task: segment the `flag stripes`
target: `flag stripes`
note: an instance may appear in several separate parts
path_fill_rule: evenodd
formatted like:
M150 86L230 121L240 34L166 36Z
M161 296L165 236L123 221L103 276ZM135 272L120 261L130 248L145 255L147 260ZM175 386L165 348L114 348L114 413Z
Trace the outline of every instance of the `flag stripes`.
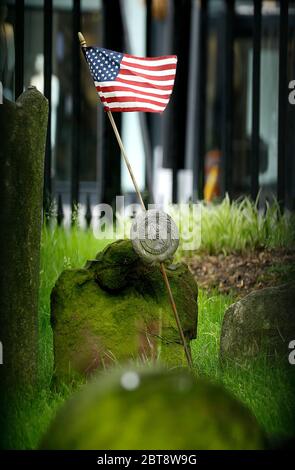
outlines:
M122 83L118 84L120 85L113 86L113 82L103 82L103 85L99 85L97 81L95 83L97 90L97 91L102 90L106 92L111 91L125 91L123 90L130 91L138 91L143 94L151 95L160 96L164 98L169 98L172 92L172 90L160 90L153 88L142 87L138 87L134 85L133 84L131 88L128 84Z
M115 92L99 92L99 96L105 100L103 101L111 102L112 98L117 97L119 101L120 99L125 97L127 99L131 97L140 98L141 98L146 101L148 95L132 92L127 92L117 91ZM157 97L152 101L157 101L158 103L162 103L167 104L169 100L170 99L165 99L158 97Z
M106 110L126 112L134 111L157 112L163 112L169 101L172 92L175 79L177 60L177 56L166 56L151 58L143 58L139 57L98 48L86 48L86 58L90 68L98 94Z

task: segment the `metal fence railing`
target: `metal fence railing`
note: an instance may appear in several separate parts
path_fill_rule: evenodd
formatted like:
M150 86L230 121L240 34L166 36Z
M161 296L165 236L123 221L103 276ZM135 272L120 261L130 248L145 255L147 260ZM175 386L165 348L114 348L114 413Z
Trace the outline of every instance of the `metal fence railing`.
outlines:
M222 138L220 143L222 158L221 185L223 193L233 194L233 128L235 120L233 87L235 62L234 47L236 33L242 20L236 16L236 2L232 0L223 0L224 7L222 19L222 48L219 44L222 68L220 72L222 78L221 91L221 122L220 129ZM288 149L286 130L288 126L288 73L288 49L290 42L290 34L294 34L294 11L290 12L290 2L285 0L276 3L278 7L279 63L278 77L277 136L277 169L276 196L283 209L286 203L286 175L290 166L291 153ZM208 82L208 58L209 14L210 0L199 0L198 58L197 99L197 121L195 151L196 158L193 163L193 191L199 198L203 198L205 180L206 128L207 116L206 93ZM259 164L261 148L260 139L261 95L261 68L263 0L252 0L253 12L250 18L249 30L251 34L253 52L251 92L252 112L252 122L250 144L250 194L254 200L260 191L259 174ZM80 201L80 174L81 142L79 128L81 124L81 59L78 42L76 36L81 27L81 0L73 0L71 9L72 21L72 52L71 56L73 111L72 116L70 198L72 211ZM47 0L43 2L44 66L44 94L51 103L52 57L53 51L53 24L54 4L53 0ZM22 91L24 83L24 64L25 4L24 0L17 0L15 4L15 94L16 98ZM109 200L120 190L120 167L110 176L115 159L114 154L114 146L109 142L111 135L106 128L102 132L102 178L104 182L104 190L101 195ZM51 119L49 115L44 182L44 207L46 212L53 197L52 189ZM58 220L62 221L63 203L61 194L57 194L55 198L58 206ZM105 44L109 47L116 47L118 42L109 39L110 32L105 24ZM103 2L107 15L115 10L110 4L117 3L113 0L109 2ZM148 6L147 22L151 23L151 2L147 2ZM91 211L89 198L87 195L88 219ZM151 30L147 28L147 41L150 42ZM148 130L150 130L150 122L148 121ZM103 21L111 21L107 17ZM294 161L292 167L294 173Z
M252 66L252 83L251 88L252 118L250 164L250 194L255 201L260 189L259 178L259 163L261 151L260 134L261 100L260 90L263 85L261 78L262 30L262 19L272 26L278 24L278 59L279 63L278 78L278 91L274 89L274 93L278 92L277 113L277 165L276 197L283 209L286 204L286 192L291 190L286 185L286 175L290 170L294 176L294 164L291 160L292 150L287 148L289 144L286 131L290 123L288 119L288 80L293 79L287 75L288 65L288 52L290 45L294 40L294 3L287 0L272 3L276 8L275 13L262 17L262 6L267 3L260 0L253 0L253 2L246 2L251 12L250 16L243 18L235 13L237 3L233 0L223 0L223 15L219 18L223 23L222 32L220 37L222 45L219 45L219 52L222 56L222 70L219 70L222 83L221 89L222 97L221 141L222 165L222 184L223 193L233 194L233 126L235 121L233 92L234 62L234 45L236 38L243 26L247 21L247 28L251 33L253 55ZM198 144L196 153L199 159L197 168L198 176L194 181L199 190L199 197L203 196L204 180L204 168L205 146L204 138L206 125L206 106L205 101L207 82L209 22L209 12L210 0L200 0L199 60L198 125ZM293 197L289 194L289 200Z

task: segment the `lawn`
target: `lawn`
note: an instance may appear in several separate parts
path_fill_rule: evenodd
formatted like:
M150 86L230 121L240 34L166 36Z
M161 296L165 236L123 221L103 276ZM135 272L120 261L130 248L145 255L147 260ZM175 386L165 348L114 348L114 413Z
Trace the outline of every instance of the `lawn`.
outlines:
M295 396L285 371L276 364L269 364L261 357L252 368L243 368L233 365L225 369L221 369L218 358L220 330L225 309L236 300L236 293L221 293L217 290L199 289L199 314L198 337L192 344L192 352L196 375L206 375L210 380L220 382L234 395L250 408L271 440L275 441L287 438L294 434L293 424ZM63 269L83 266L87 259L91 259L107 244L109 240L96 240L91 230L83 230L76 227L69 230L58 228L53 229L44 227L42 234L39 311L40 339L40 355L39 367L40 391L37 398L32 402L24 402L21 398L16 408L16 419L19 424L17 429L11 436L7 436L9 446L15 448L36 448L49 423L58 408L73 392L76 386L63 385L57 389L51 385L53 366L52 335L50 324L50 292L56 280ZM293 220L280 215L277 206L267 208L264 214L259 213L254 204L247 200L232 204L226 198L221 204L202 208L202 244L199 251L209 253L230 253L259 248L293 246L294 238L294 227ZM188 256L180 250L178 257Z

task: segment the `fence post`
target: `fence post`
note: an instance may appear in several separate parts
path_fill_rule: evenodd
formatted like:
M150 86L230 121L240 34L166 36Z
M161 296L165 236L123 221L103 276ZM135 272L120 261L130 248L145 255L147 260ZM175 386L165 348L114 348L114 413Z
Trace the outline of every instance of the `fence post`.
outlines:
M115 204L116 197L121 187L121 167L120 150L114 137L113 132L105 112L102 113L102 130L101 134L102 142L102 200L108 204ZM124 49L123 44L125 40L125 35L122 18L122 8L121 3L116 0L103 0L102 4L103 18L103 47L113 50L119 51ZM122 113L117 113L116 122L119 132L121 131Z
M52 0L48 0L44 2L43 18L44 30L44 96L48 99L49 105L48 122L46 144L46 146L44 176L44 189L43 200L44 214L47 220L48 220L50 213L50 208L52 201L52 193L51 170L52 161L51 140L51 93L52 71L52 42L53 38L52 32L53 28L52 24L53 8Z
M197 183L198 193L198 198L202 200L204 197L204 166L206 147L206 101L207 79L207 49L208 27L208 0L201 0L200 5L200 15L199 26L200 30L199 35L199 54L198 77L198 100L199 104L198 129L197 151L198 165L197 173L198 179Z
M62 196L60 193L58 196L57 214L57 222L58 226L61 226L64 218L63 205L62 200Z
M88 227L89 227L91 223L92 215L91 208L90 197L89 193L87 193L86 200L86 209L85 218L87 226Z
M287 97L288 93L287 72L288 42L288 6L289 0L280 2L279 40L279 70L278 119L278 165L277 188L277 199L283 212L285 205L285 192L286 170L286 144L287 112L288 101Z
M222 156L223 178L223 184L224 192L227 192L231 197L233 184L232 178L233 174L233 157L232 153L233 135L233 121L234 117L233 108L233 83L234 61L234 13L235 0L225 0L225 13L224 36L224 63L223 86L223 108L222 131Z
M259 186L259 171L260 149L260 94L260 73L261 51L261 14L262 0L254 0L254 14L253 37L253 60L252 83L252 136L251 169L251 195L253 200L256 200Z
M80 44L77 38L78 33L81 29L81 4L80 0L74 0L73 9L73 39L72 62L72 72L73 78L72 82L73 86L73 114L72 137L72 150L71 173L71 195L72 217L72 224L76 215L77 206L79 202L79 177L80 155L80 133L81 131L80 127L81 123L81 85L80 68L81 70L80 57L81 53L80 48Z
M18 0L15 4L15 100L23 92L24 80L24 0Z

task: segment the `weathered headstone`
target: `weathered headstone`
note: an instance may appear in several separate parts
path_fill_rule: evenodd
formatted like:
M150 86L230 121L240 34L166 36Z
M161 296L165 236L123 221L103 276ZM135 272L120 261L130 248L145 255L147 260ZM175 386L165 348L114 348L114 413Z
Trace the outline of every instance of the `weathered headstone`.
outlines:
M278 357L284 360L287 366L289 350L288 347L290 341L295 339L295 317L294 313L295 297L295 283L291 283L276 287L271 287L256 291L251 293L228 308L225 314L222 326L220 346L220 357L222 362L226 361L243 362L249 359L261 356L271 358Z
M1 264L0 293L1 300L0 323L0 337L3 347L3 365L0 365L0 380L2 387L16 389L29 387L34 385L36 377L38 342L38 307L39 261L42 214L43 180L44 157L48 112L48 103L45 97L33 87L19 97L16 103L5 101L0 107L0 124L1 134L0 157L0 227Z
M165 362L174 365L185 364L183 349L162 278L158 267L145 265L133 249L130 240L120 240L109 245L92 261L83 269L67 270L62 273L53 290L51 300L51 310L54 341L55 372L57 378L65 380L73 375L87 375L96 369L134 359L153 360L159 357ZM197 285L186 265L182 264L171 269L167 268L167 274L176 300L183 329L188 340L195 338L197 329Z
M143 371L132 369L105 374L89 383L62 408L50 427L41 445L42 449L129 449L192 449L201 450L224 449L261 449L264 445L264 436L254 417L248 410L221 387L201 379L196 379L190 374L183 370L164 371L152 369Z

